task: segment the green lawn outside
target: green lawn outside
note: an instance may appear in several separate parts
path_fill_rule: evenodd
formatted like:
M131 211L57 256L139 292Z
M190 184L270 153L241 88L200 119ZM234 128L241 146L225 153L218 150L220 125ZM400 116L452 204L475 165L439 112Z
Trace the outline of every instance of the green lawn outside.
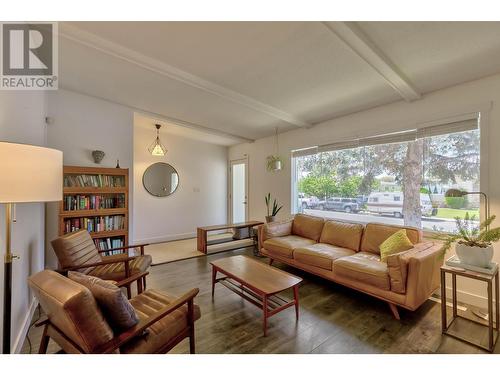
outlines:
M477 210L454 209L449 208L438 208L438 211L436 216L434 217L442 218L453 219L458 216L458 217L463 218L468 211L469 215L470 216L475 215L478 220L479 216L479 211Z

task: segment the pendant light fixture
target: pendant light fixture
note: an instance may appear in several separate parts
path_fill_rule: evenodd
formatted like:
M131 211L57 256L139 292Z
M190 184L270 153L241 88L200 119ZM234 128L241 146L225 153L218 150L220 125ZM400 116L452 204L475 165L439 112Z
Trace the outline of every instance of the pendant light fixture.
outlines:
M279 153L278 131L278 127L276 127L275 132L276 154L268 156L267 159L267 170L271 172L276 172L281 170L283 166L283 161Z
M161 125L159 124L155 124L157 135L155 141L148 147L148 151L154 156L163 156L167 153L167 149L162 145L159 136L159 131L161 127Z

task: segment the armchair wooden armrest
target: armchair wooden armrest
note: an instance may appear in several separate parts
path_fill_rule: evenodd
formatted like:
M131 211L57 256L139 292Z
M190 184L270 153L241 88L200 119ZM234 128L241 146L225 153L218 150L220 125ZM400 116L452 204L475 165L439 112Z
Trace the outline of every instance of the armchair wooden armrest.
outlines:
M98 250L99 253L103 253L120 250L120 251L124 252L129 249L134 248L139 248L140 250L140 254L143 255L144 255L144 247L149 245L151 244L139 244L137 245L132 245L115 248L110 249L106 250Z
M111 340L95 349L94 352L96 354L100 353L105 354L111 353L118 349L125 344L137 336L142 335L145 330L158 321L179 308L184 304L188 303L188 321L191 326L194 321L193 299L199 292L199 288L194 288L147 319L140 321L137 325L126 331L120 334Z
M141 279L146 276L149 275L149 272L141 272L143 273L138 273L131 276L125 279L121 280L116 283L116 286L120 287L125 287L130 285L134 282Z

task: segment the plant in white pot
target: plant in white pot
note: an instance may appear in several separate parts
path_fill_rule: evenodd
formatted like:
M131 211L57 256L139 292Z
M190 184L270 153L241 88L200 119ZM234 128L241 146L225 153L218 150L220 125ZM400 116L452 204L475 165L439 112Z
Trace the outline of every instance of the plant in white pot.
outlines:
M271 208L271 195L272 194L268 193L265 198L266 208L267 206L267 212L266 221L267 223L274 222L278 213L282 208L283 207L282 205L278 206L276 199L273 200L272 207L272 211Z
M457 227L457 233L447 234L439 234L433 237L444 242L441 250L444 255L450 248L453 243L456 243L455 251L461 262L474 266L485 268L490 268L493 252L493 243L500 241L500 228L494 228L490 229L490 224L496 219L494 214L478 225L474 223L475 215L469 216L467 212L464 219L459 218L455 218Z

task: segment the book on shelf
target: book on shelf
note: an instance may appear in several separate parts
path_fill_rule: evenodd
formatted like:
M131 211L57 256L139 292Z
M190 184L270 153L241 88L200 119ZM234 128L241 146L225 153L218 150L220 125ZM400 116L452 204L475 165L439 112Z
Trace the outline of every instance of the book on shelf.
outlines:
M121 230L125 229L125 217L122 215L112 215L108 216L87 217L64 219L64 233L68 233L77 231L82 229L86 229L89 233L95 232L110 231L117 230Z
M67 211L90 210L103 209L121 208L125 208L125 194L117 194L116 196L94 195L65 195L63 202L64 202L64 210Z
M99 174L95 175L82 174L76 175L71 175L69 174L64 176L64 187L94 187L98 188L107 187L125 187L125 180L124 176L106 175Z
M94 242L96 246L99 250L109 250L102 254L105 256L113 255L117 254L121 254L124 252L120 250L111 250L114 249L119 248L125 246L123 237L118 237L116 238L110 238L94 239Z

